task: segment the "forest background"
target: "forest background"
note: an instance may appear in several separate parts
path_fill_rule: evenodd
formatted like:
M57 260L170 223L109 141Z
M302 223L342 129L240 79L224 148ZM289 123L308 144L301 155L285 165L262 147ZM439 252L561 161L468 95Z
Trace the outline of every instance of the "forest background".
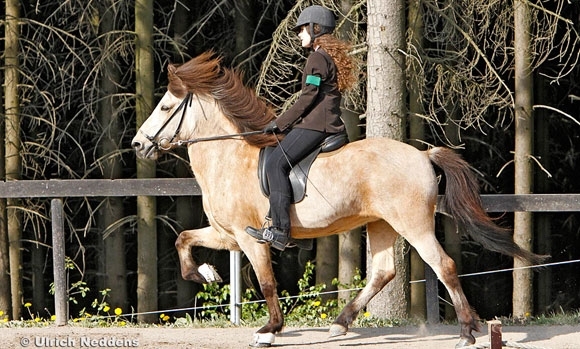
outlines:
M0 32L3 39L1 127L0 172L3 180L163 177L191 177L184 149L169 153L154 165L139 163L129 144L139 125L165 91L167 63L181 63L209 49L222 57L225 65L243 70L246 82L280 111L287 107L299 89L300 70L306 53L298 47L298 40L288 29L302 7L318 2L337 13L339 34L353 43L352 54L360 59L361 84L345 98L344 110L351 140L363 138L371 126L387 125L389 120L375 118L367 81L372 78L370 51L380 45L382 37L372 35L371 13L388 21L378 30L386 35L401 33L402 42L388 54L399 57L401 77L389 76L382 81L403 79L405 114L397 119L395 137L421 148L431 145L448 145L458 150L478 173L484 193L519 193L517 169L518 109L517 95L523 90L517 56L518 24L523 6L528 56L523 68L534 103L527 110L527 137L533 145L528 156L528 191L536 193L578 193L580 184L577 179L580 142L578 36L580 14L579 1L393 1L398 13L380 1L283 1L68 0L56 2L5 0ZM65 198L67 222L67 255L70 259L69 282L71 293L86 292L87 296L70 303L72 315L87 307L106 288L112 308L151 310L191 307L201 286L181 280L174 242L179 231L206 225L200 197L126 198ZM49 199L0 199L0 309L7 318L16 319L34 314L47 317L54 306L50 291L52 275ZM578 212L525 214L533 251L552 255L551 261L564 263L538 271L524 291L532 293L527 306L536 314L580 309L580 276L574 263L580 256L580 224ZM296 293L307 260L316 263L316 283L325 283L330 290L332 277L348 284L358 267L365 274L364 228L335 237L319 239L311 252L294 250L274 254L280 290ZM515 274L505 272L461 278L468 299L483 318L516 314L513 295L522 291ZM438 215L438 237L458 264L460 274L512 268L512 259L486 251L469 240L459 239L452 221ZM153 210L155 225L147 262L155 269L145 302L139 293L140 277L147 274L139 266L138 246L149 236L138 230L143 204ZM393 314L424 317L424 289L414 283L397 302L404 310ZM423 278L423 266L409 247L402 244L403 282ZM227 283L229 254L197 248L195 258L217 266ZM509 227L518 226L518 214L506 213L497 216L499 223ZM244 265L245 287L257 287L247 260ZM441 316L451 317L454 312L441 302ZM156 321L156 315L142 320Z

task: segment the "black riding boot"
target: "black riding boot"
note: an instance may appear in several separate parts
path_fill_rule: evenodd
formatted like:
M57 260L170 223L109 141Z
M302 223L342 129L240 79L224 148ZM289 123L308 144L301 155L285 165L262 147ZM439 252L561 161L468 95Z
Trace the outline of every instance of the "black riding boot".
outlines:
M285 248L298 247L305 250L312 250L313 246L313 239L294 239L289 236L289 232L286 230L273 227L268 227L257 229L249 226L245 229L248 234L257 239L258 243L271 243L271 246L283 252Z
M267 227L260 229L253 228L248 226L245 230L248 234L257 239L259 243L265 243L270 242L272 247L282 251L286 248L289 241L289 231L275 227Z

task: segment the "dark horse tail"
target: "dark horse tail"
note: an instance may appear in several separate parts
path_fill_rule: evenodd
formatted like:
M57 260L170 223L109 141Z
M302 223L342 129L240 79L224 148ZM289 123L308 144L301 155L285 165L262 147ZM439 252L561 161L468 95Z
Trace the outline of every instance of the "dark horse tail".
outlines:
M479 192L479 185L475 176L469 165L459 154L448 148L436 147L427 151L430 160L436 165L443 170L446 178L446 186L443 204L444 211L453 216L459 226L464 227L468 235L475 241L479 243L486 249L522 259L534 264L539 264L548 257L539 255L523 249L514 242L510 231L495 224L483 208Z

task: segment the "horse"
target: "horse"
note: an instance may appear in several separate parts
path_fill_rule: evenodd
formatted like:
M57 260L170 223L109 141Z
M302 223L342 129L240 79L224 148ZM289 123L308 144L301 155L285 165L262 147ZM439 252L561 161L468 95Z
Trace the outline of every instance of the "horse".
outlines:
M455 262L444 252L435 235L435 216L439 186L434 165L441 169L446 179L445 192L443 203L449 213L468 235L488 249L533 263L540 263L543 257L521 248L514 242L510 231L497 225L482 207L477 179L469 165L458 153L446 147L435 147L422 151L402 142L385 138L369 138L349 143L337 150L320 155L313 164L308 175L309 189L305 198L291 207L291 236L295 239L310 239L337 234L365 225L372 261L366 285L342 310L329 329L330 337L346 334L349 327L369 301L395 276L394 245L399 235L406 239L433 270L446 288L454 305L460 327L459 348L476 343L472 332L480 329L480 320L466 299L457 275ZM277 144L282 136L260 132L275 116L273 108L244 83L240 72L222 65L221 58L209 51L179 65L168 64L168 89L147 120L143 123L132 141L132 146L139 158L157 159L159 154L180 146L187 146L191 168L201 190L204 210L209 222L208 227L180 232L175 244L179 256L182 278L201 283L211 281L207 267L202 271L191 255L192 246L243 251L253 267L269 312L269 321L254 333L250 346L269 347L285 323L276 291L276 282L271 262L271 252L268 244L260 244L244 230L248 226L260 226L269 208L268 199L262 194L257 176L258 156L261 148Z

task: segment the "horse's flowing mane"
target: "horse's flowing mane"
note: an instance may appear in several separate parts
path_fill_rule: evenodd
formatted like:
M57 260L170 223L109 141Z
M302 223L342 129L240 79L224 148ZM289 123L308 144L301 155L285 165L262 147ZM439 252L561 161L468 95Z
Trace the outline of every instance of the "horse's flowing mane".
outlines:
M253 90L245 85L239 72L220 66L221 58L217 57L211 52L206 52L179 66L171 64L168 67L168 75L169 83L167 87L170 92L180 98L184 98L188 92L200 95L210 96L216 100L223 113L240 132L258 131L264 128L275 116L273 111L263 100L259 98ZM260 147L276 144L276 137L271 134L258 134L245 137L246 141L251 144Z

